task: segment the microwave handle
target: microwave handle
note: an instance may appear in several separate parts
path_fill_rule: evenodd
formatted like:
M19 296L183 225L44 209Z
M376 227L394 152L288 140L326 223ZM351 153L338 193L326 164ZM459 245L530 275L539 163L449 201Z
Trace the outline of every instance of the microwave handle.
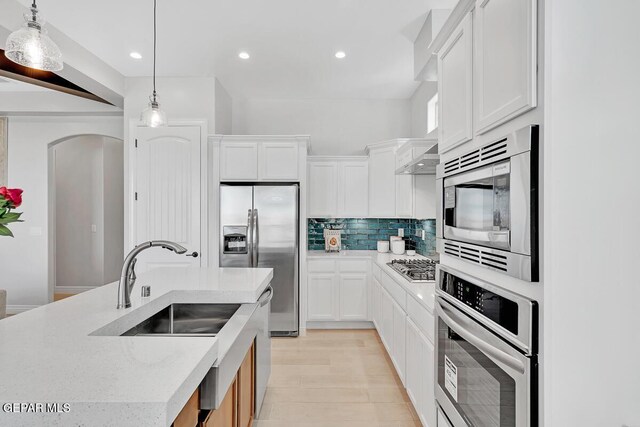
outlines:
M455 240L459 240L474 243L481 243L490 244L508 250L510 249L510 231L486 231L468 230L450 226L446 226L445 234L445 238L449 237Z
M456 333L490 357L500 362L521 374L525 374L525 365L519 360L495 347L478 337L471 331L462 326L461 322L457 321L458 315L444 305L447 304L442 297L437 297L437 301L435 306L438 316L454 329Z

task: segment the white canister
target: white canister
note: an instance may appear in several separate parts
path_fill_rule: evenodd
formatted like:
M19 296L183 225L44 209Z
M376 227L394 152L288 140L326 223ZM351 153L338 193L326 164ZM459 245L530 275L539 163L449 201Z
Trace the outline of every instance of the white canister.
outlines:
M385 253L389 252L390 248L390 244L389 241L383 240L377 242L377 251L380 253Z
M405 250L405 241L403 240L393 240L391 244L391 249L394 254L399 255L404 254Z

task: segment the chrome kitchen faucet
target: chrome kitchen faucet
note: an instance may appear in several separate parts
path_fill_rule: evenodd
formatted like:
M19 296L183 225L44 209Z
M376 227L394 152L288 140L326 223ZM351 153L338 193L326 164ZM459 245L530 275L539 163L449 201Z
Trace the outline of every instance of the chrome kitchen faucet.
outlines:
M131 307L130 295L136 280L135 267L137 260L137 255L141 252L152 247L161 247L172 251L178 254L184 254L187 249L176 243L162 240L157 240L155 241L148 241L136 246L127 256L124 262L118 288L118 300L117 309L126 308Z

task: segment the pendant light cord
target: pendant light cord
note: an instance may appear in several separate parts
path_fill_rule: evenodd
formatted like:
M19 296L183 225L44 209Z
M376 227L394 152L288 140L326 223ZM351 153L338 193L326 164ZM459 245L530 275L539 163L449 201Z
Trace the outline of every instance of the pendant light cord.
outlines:
M156 37L157 39L156 31L157 21L157 0L154 0L154 6L153 29L153 101L156 102Z

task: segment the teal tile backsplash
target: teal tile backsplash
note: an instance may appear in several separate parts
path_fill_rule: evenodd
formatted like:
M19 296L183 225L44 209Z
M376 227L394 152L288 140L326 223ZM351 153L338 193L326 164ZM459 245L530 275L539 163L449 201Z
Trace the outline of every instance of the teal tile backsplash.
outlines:
M324 250L323 230L326 228L342 230L342 250L377 250L377 240L389 240L390 236L397 236L399 227L404 229L406 249L415 249L417 253L428 256L435 254L435 219L420 220L410 219L380 219L368 218L364 219L350 218L314 218L308 220L308 250ZM427 239L423 240L415 234L420 230L425 230Z

